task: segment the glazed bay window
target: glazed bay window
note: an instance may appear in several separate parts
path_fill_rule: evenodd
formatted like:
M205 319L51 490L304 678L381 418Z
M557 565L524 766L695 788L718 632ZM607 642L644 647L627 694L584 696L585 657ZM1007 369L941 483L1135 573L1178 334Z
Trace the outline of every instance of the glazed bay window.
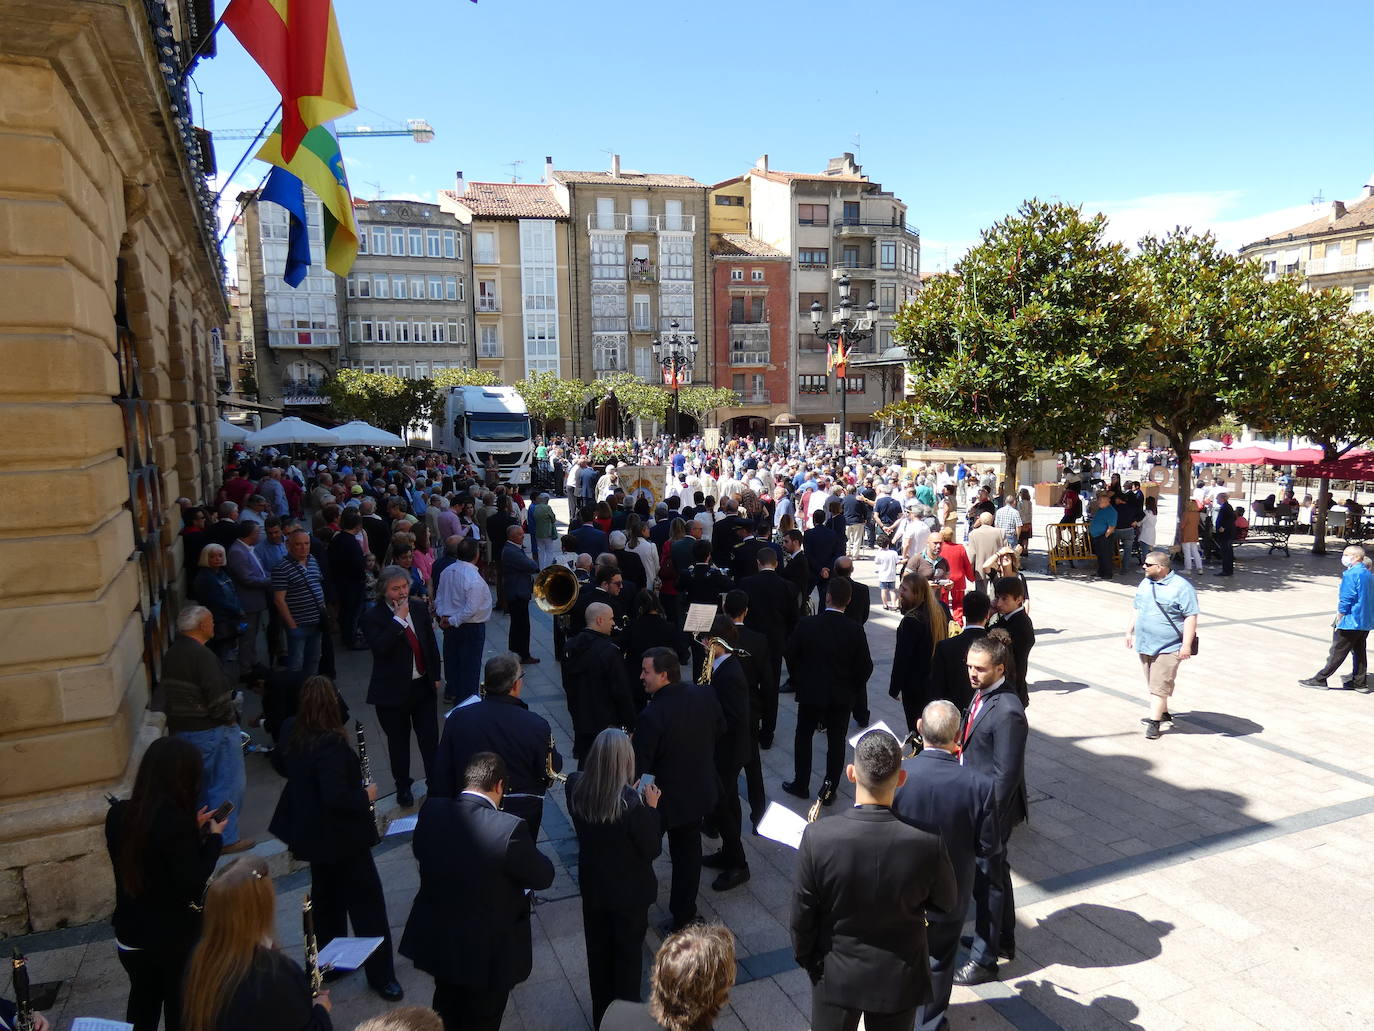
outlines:
M897 262L897 245L895 241L882 241L880 247L879 268L887 270L895 270Z
M829 268L829 248L809 248L798 250L798 264L803 267L810 267Z
M626 276L626 261L625 240L623 234L592 232L590 236L591 262L592 280L624 280Z

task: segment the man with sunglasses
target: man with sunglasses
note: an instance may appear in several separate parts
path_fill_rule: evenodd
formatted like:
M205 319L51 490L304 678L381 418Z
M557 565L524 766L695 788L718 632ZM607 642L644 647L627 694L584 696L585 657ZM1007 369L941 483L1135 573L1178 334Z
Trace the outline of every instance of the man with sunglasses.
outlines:
M1152 551L1146 557L1144 570L1146 579L1140 583L1135 594L1132 621L1125 634L1125 646L1138 652L1150 695L1151 713L1144 720L1146 739L1159 739L1161 722L1172 724L1173 718L1168 709L1179 665L1193 655L1199 609L1195 590L1189 580L1172 572L1170 556L1162 551Z

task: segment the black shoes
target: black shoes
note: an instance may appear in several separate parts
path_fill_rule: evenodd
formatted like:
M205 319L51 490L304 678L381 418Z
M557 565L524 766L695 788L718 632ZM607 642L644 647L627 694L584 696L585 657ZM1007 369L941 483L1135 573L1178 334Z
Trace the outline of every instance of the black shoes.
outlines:
M392 980L382 985L372 985L373 989L380 997L389 1002L396 1002L401 1001L404 997L404 992L400 984L394 978Z
M1328 685L1324 678L1314 676L1297 681L1301 686L1319 689L1327 689Z
M770 733L760 733L758 742L760 750L768 750L772 747L774 739L774 735Z
M1144 736L1148 740L1156 740L1161 736L1160 725L1160 721L1154 720L1146 720Z
M397 788L397 802L400 807L405 808L409 808L415 806L415 800L413 794L409 788Z
M723 850L718 850L703 856L702 865L704 868L722 870L726 869L724 858Z
M1010 961L1014 960L1016 954L1014 944L1012 947L1000 948L998 954L1000 959ZM971 935L965 935L960 937L960 944L966 948L971 948L975 938Z
M997 981L999 977L997 965L983 966L970 959L953 974L953 982L958 985L971 986Z
M871 713L867 712L861 714L855 714L854 718L856 726L861 729L870 726L872 722Z
M823 782L818 798L825 807L832 805L836 797L836 790L834 784L828 780Z
M713 890L720 892L727 891L742 885L749 881L751 875L748 866L739 868L722 870L712 883Z
M781 783L782 790L788 794L799 798L806 799L810 798L809 790L806 786L796 781L790 781Z
M1172 715L1166 711L1160 718L1159 723L1168 723L1172 725L1174 721ZM1147 725L1150 721L1150 717L1145 717L1140 719L1141 725Z

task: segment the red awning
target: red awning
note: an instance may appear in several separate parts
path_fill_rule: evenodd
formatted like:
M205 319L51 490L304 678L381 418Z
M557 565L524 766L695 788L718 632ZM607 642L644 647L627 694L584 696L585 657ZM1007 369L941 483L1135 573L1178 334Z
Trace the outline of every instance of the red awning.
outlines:
M1363 449L1357 449L1343 457L1329 462L1317 461L1301 465L1297 468L1296 473L1299 477L1326 478L1352 480L1374 480L1374 452Z
M1320 462L1324 452L1319 448L1294 449L1288 451L1261 446L1253 446L1194 453L1193 460L1194 464L1204 463L1226 465L1259 465L1278 466Z

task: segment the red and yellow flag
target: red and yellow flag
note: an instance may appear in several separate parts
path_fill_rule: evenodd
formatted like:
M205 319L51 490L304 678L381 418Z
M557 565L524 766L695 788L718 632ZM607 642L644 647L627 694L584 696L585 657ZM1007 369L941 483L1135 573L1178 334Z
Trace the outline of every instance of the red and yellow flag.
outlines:
M846 374L847 364L850 359L849 352L845 345L844 339L841 335L834 344L828 346L828 358L827 369L836 373L837 377L844 378Z
M310 129L357 110L348 69L331 0L232 0L222 19L278 89L282 99L282 156L289 162Z

